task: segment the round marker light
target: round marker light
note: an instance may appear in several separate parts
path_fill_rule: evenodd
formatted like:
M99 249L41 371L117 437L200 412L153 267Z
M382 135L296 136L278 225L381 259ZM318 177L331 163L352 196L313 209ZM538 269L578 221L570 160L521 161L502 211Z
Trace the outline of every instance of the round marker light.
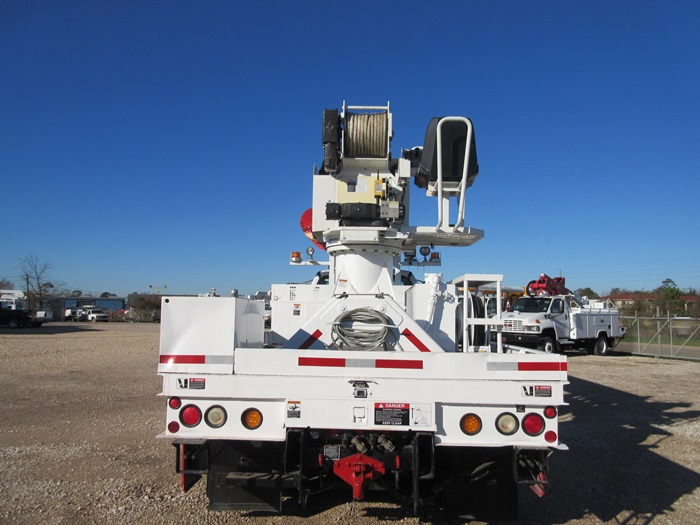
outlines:
M522 423L523 430L527 435L532 436L536 436L540 435L543 431L545 426L544 419L538 414L534 413L530 413L525 416Z
M499 432L504 435L511 435L515 433L519 428L519 424L518 420L514 414L510 413L504 413L499 415L496 421L496 427Z
M179 409L181 405L181 401L180 398L175 397L168 399L168 404L170 408L175 410Z
M254 430L260 427L263 421L263 417L261 412L255 408L249 408L244 411L241 417L241 421L244 427L250 430Z
M227 418L227 414L224 408L220 406L216 405L211 407L206 411L205 416L205 420L208 425L213 428L219 428L223 426L226 422Z
M180 428L180 424L176 421L171 421L167 426L167 428L168 432L172 433L176 433L178 432Z
M184 426L189 427L193 427L197 425L201 422L202 416L201 410L197 406L193 405L186 405L180 412L180 421Z
M478 415L470 413L463 416L460 421L460 430L467 435L471 436L475 435L479 433L482 427L482 423L480 418Z
M558 437L555 431L547 431L544 436L545 440L549 443L553 443L557 441Z
M554 419L557 415L557 410L555 407L549 406L544 409L544 416L549 419Z

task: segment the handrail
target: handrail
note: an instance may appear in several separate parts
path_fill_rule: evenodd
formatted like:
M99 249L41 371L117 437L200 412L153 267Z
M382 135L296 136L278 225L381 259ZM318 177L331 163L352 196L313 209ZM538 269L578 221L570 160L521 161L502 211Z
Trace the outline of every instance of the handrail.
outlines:
M444 227L444 218L443 207L445 204L443 200L442 160L442 127L445 122L463 122L467 127L467 137L465 147L465 154L462 177L459 188L460 194L458 216L452 231L455 232L464 225L465 205L465 201L468 178L469 163L473 136L473 127L469 119L462 117L444 117L438 123L436 132L437 136L437 190L438 212L438 223L436 227L436 231ZM448 199L446 210L448 215L447 220L447 226L449 226L449 201Z

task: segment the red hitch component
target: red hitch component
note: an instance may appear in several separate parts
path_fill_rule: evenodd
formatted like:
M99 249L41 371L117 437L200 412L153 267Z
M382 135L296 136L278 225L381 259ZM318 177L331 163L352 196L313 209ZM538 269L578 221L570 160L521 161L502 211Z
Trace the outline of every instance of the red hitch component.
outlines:
M353 487L353 500L361 500L364 498L366 489L368 484L385 474L385 465L374 459L361 454L356 454L334 461L333 468L335 474Z

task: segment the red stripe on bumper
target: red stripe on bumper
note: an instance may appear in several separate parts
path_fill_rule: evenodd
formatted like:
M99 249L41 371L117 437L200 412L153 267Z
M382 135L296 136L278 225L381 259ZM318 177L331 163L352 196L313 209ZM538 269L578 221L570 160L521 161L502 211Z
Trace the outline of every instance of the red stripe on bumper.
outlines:
M298 366L314 366L337 367L345 367L346 363L344 358L326 358L304 357L298 357Z
M423 361L417 360L394 360L376 359L376 368L383 368L406 369L423 369Z
M567 371L568 367L566 362L518 362L518 371Z
M205 364L206 355L160 355L160 364Z

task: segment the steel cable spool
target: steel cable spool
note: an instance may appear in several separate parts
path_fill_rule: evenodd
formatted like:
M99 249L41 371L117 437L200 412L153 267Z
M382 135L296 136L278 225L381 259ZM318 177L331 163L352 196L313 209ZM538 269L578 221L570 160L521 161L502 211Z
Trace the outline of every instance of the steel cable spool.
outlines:
M358 308L341 313L333 322L332 335L333 342L341 349L354 350L371 350L383 345L389 333L390 320L383 314L371 308Z
M380 113L348 113L346 119L344 153L346 157L361 158L382 158L387 156L387 143L388 115L385 111Z

